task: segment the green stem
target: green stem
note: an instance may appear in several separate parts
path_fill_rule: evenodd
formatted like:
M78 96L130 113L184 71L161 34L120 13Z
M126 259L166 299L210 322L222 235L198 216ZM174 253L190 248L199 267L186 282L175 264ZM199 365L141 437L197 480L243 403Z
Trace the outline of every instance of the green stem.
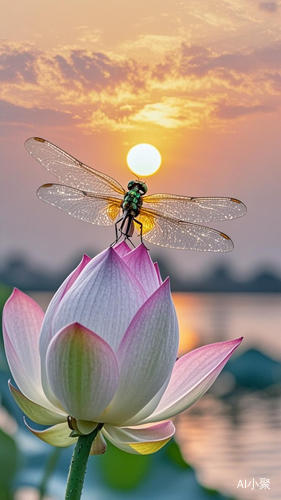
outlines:
M57 463L59 457L61 452L61 448L54 448L50 454L47 460L45 467L44 473L40 484L38 489L39 491L39 499L42 500L45 495L47 491L47 485L50 478L53 473Z
M103 426L103 424L99 424L90 434L86 435L79 436L79 437L74 450L70 467L67 481L67 485L65 497L65 500L79 500L81 497L86 469L91 446L98 433Z

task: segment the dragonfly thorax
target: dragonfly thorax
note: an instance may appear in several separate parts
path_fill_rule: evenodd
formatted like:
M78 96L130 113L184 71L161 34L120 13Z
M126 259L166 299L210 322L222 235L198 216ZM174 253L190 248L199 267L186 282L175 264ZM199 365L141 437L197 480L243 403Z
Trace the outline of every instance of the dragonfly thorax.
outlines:
M125 195L122 205L122 209L135 217L139 214L142 204L142 197L147 190L145 183L138 181L130 181L128 184L128 190Z

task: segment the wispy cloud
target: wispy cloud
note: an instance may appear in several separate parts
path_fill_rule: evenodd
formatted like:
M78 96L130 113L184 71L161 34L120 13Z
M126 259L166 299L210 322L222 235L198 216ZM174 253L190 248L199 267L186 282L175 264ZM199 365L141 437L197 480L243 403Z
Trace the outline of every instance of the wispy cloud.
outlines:
M281 40L270 45L252 50L245 53L239 52L225 52L221 54L215 53L203 47L191 47L187 46L183 43L181 47L180 60L180 69L181 73L187 75L192 74L198 77L202 77L212 71L219 69L232 71L243 74L261 70L267 68L280 69L281 65Z
M37 79L35 67L37 54L34 51L26 49L22 47L18 48L10 47L6 44L5 44L0 51L0 81L5 82L18 82L22 81L24 82L35 83Z
M139 69L135 61L131 60L117 59L113 59L104 53L96 52L88 53L82 50L73 50L68 57L60 55L56 55L53 62L57 64L58 69L61 75L65 80L69 80L73 83L76 82L82 84L85 88L98 91L110 88L112 89L125 82L135 87L141 86L143 82Z
M37 107L28 108L10 103L0 99L0 123L12 123L16 124L21 123L37 125L44 126L44 125L53 126L60 126L69 125L73 121L73 117L70 113L58 111L50 109L44 108L46 109L35 108Z
M219 118L226 119L233 119L247 115L250 115L260 113L267 113L274 112L275 110L274 106L270 105L263 105L259 104L250 106L242 105L229 105L222 101L217 107L215 111L215 115Z
M65 48L51 52L39 52L32 48L4 44L0 50L0 77L3 83L0 92L0 104L1 120L11 123L18 121L35 123L40 122L62 124L73 122L88 131L96 128L125 129L152 124L165 128L198 127L202 124L216 127L221 123L224 127L226 118L234 120L250 114L272 112L279 107L281 71L281 41L246 51L218 51L204 46L188 44L184 41L175 47L160 51L159 56L145 63L141 57L128 57L119 54ZM276 105L267 104L274 95Z
M259 4L259 8L262 10L266 12L273 13L277 11L278 10L278 6L277 2L271 1L269 2L260 2Z

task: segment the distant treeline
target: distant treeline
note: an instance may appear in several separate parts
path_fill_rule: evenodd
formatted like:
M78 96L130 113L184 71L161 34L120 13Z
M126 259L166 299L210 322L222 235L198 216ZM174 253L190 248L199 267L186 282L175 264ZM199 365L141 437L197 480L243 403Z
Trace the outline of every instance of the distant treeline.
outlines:
M170 275L173 291L227 293L281 293L281 278L273 272L268 270L260 270L256 275L245 281L239 280L233 276L231 269L224 266L215 267L203 277L196 279L182 279L174 274L169 267L169 263L162 259L157 259L159 263L160 269L163 277ZM9 286L15 286L23 290L36 291L53 291L57 289L64 279L73 269L78 263L80 259L75 259L59 272L45 272L31 265L28 260L20 256L12 256L0 265L0 282Z

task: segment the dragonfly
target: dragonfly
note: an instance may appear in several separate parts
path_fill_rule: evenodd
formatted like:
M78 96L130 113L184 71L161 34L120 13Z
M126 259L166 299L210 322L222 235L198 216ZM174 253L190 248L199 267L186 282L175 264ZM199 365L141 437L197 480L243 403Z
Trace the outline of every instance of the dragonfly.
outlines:
M218 230L208 226L216 221L223 221L240 217L246 213L246 206L240 200L230 197L192 197L170 194L147 194L148 189L146 183L139 179L129 181L127 189L123 188L119 182L104 173L85 164L47 140L39 137L33 137L25 140L25 148L34 158L58 179L59 183L48 183L41 186L37 191L38 197L45 202L58 208L70 215L83 221L98 225L109 226L115 224L115 243L122 239L128 240L133 244L131 238L135 231L142 241L165 247L180 249L214 252L227 252L233 249L233 243L230 237Z

